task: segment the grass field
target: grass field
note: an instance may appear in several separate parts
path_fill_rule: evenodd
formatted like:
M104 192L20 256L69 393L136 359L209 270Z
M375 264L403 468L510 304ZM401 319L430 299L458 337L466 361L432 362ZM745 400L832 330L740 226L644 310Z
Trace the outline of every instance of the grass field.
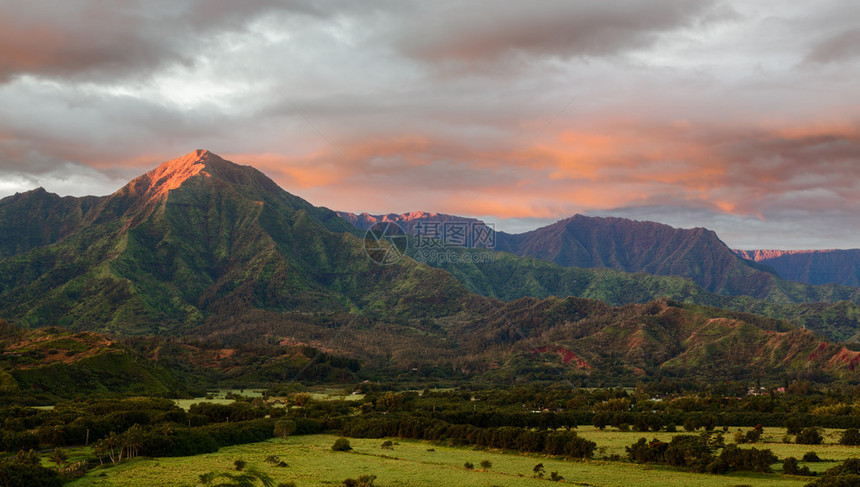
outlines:
M565 478L565 483L598 486L648 485L653 486L725 486L742 484L756 486L801 486L808 482L808 478L768 474L737 473L723 476L687 473L666 468L597 460L585 461L569 461L538 456L440 446L418 441L397 440L393 450L381 449L382 439L350 439L353 452L334 452L330 448L337 437L330 435L292 436L286 440L274 439L260 443L223 448L215 453L192 457L140 459L108 468L96 468L71 485L76 487L95 486L138 486L195 485L199 474L211 471L230 472L236 459L244 459L248 464L270 474L278 482L294 481L299 486L339 485L345 478L368 474L377 475L377 486L437 486L444 485L495 486L547 486L549 481L533 478L532 468L538 463L544 463L547 477L554 470ZM633 432L602 431L587 427L580 433L606 447L608 451L623 451L623 447L634 442L643 435ZM290 467L275 467L264 462L267 455L276 455ZM830 447L812 447L800 445L792 454L813 450L824 452ZM852 450L833 450L828 458L852 456ZM492 461L492 467L485 472L478 466L482 460ZM462 465L468 461L475 465L477 470L468 470ZM668 438L671 434L658 434L653 436Z
M265 391L264 389L221 389L223 390L212 391L205 397L200 397L188 399L175 399L174 402L180 407L187 411L192 404L203 403L232 404L235 400L226 398L229 393L252 398L261 397Z
M806 452L814 451L821 458L822 462L800 462L801 466L806 465L814 472L823 472L848 458L860 456L860 446L844 446L837 444L843 429L823 429L824 445L800 445L793 443L783 443L783 439L786 434L786 428L766 427L760 441L754 444L740 445L744 448L754 447L760 449L770 449L781 461L790 456L800 460ZM597 443L599 449L594 457L599 458L616 454L626 458L625 448L644 436L648 440L656 438L662 441L670 441L673 435L692 434L682 430L676 433L656 432L657 433L622 432L609 427L602 431L592 426L581 426L576 430L579 435ZM745 432L751 429L733 427L723 434L727 444L732 443L734 434L739 428ZM775 464L772 468L777 472L781 471L781 465ZM722 432L719 427L715 432Z

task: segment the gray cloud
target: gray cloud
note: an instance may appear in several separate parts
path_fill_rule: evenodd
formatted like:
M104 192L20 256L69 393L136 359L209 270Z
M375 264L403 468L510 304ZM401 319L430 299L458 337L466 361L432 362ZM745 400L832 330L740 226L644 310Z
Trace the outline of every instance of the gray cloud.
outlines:
M680 27L688 26L703 18L713 5L712 1L688 2L678 0L597 2L542 1L521 3L477 2L451 2L422 11L416 20L405 25L396 35L397 47L408 56L432 62L456 61L477 62L519 55L572 57L577 56L603 56L649 47L664 33Z
M805 61L813 63L827 63L848 60L860 57L860 28L853 28L836 34L815 45L807 56Z
M248 30L252 21L274 11L315 16L328 14L320 5L309 1L278 2L273 0L256 0L237 2L226 0L195 0L180 2L164 0L141 0L118 3L96 0L69 0L53 3L48 9L44 3L5 1L0 6L3 14L0 18L0 80L7 80L15 75L28 74L57 78L68 77L99 80L147 76L172 64L194 65L198 51L220 35Z
M258 167L291 191L318 204L345 210L376 212L419 210L470 213L523 230L577 212L619 211L619 215L716 228L732 246L790 235L791 224L805 242L859 246L855 213L860 210L860 122L857 118L859 64L853 62L858 6L846 0L817 2L737 1L500 2L346 1L261 1L115 2L72 0L48 8L32 3L0 0L0 196L41 185L64 194L109 193L125 180L166 160L202 147Z

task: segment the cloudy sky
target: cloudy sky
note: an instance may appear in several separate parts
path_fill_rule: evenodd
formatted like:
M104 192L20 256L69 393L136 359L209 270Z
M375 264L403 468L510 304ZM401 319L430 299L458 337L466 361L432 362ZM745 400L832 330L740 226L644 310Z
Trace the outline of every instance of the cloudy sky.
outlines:
M628 0L606 1L267 1L0 1L0 197L41 186L64 195L107 194L160 163L201 147L265 172L287 190L323 206L346 211L380 213L425 210L481 217L508 231L527 230L578 213L659 221L681 227L708 226L735 248L860 248L860 2Z

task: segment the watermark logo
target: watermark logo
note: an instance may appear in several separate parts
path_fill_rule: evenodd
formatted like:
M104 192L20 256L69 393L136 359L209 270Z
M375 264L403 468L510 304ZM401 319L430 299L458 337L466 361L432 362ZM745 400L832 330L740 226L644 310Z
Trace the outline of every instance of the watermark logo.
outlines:
M397 224L393 222L379 222L370 227L365 234L364 241L364 249L369 258L374 262L381 265L388 265L393 264L401 260L406 254L408 243L408 237L403 229Z
M416 251L414 257L416 261L434 265L457 264L472 264L494 262L495 258L494 248L496 235L494 225L479 221L422 221L416 223L414 230Z
M479 221L420 221L415 224L416 248L443 248L458 247L470 249L481 249L494 250L496 235L494 225Z

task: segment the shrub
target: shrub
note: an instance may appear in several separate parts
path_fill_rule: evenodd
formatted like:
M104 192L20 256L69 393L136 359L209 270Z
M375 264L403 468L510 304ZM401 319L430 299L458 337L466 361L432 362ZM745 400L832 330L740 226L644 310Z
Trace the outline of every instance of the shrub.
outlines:
M649 443L645 438L640 438L638 442L626 448L627 454L630 461L641 463L664 463L664 454L669 444L655 439Z
M802 459L805 462L820 462L821 460L817 453L813 451L812 451L805 453Z
M755 448L743 449L735 445L727 445L718 457L725 462L731 470L748 471L753 471L766 473L771 471L770 466L778 460L771 450L765 449L760 450Z
M235 469L238 471L242 471L245 467L246 466L246 462L242 459L238 459L234 461L234 463Z
M480 465L482 469L487 470L491 468L493 466L492 465L491 461L487 460L484 460L480 462Z
M822 477L817 481L807 485L814 486L847 486L860 485L860 458L849 458L840 465L828 469Z
M349 478L344 480L343 485L346 487L372 487L376 478L376 475L362 475L357 479Z
M860 445L860 432L857 428L852 428L844 431L841 436L838 442L842 445Z
M381 444L381 448L384 449L394 450L393 449L393 442L390 440L386 440Z
M467 462L464 463L464 468L470 470L474 469L474 464L471 464L473 463L467 461Z
M77 462L65 465L58 469L59 474L65 479L68 480L79 478L85 475L87 468L87 464L86 460L82 460Z
M338 438L332 446L332 451L348 451L353 450L351 446L348 439L344 438Z
M761 437L762 433L760 429L754 429L747 432L745 436L745 443L756 443Z
M822 444L823 438L819 429L815 427L805 427L796 437L795 442L798 444L808 444L813 445Z
M797 459L793 457L789 457L784 460L783 465L783 473L787 475L791 475L814 476L816 473L811 472L807 466L799 467Z
M564 480L564 477L560 475L559 475L557 471L553 471L550 475L550 480L555 481L560 481Z

